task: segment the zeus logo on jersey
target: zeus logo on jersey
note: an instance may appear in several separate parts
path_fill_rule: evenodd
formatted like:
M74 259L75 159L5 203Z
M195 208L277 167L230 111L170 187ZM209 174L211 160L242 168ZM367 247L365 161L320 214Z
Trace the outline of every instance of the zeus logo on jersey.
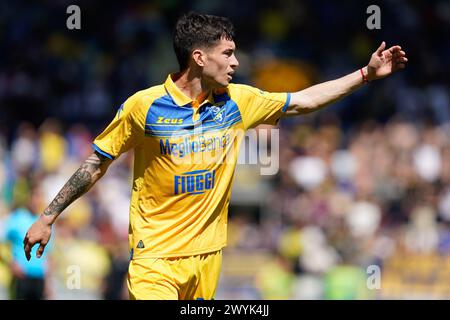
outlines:
M183 123L183 119L181 118L166 118L162 116L159 116L157 122L155 123L162 124L181 124Z
M214 188L215 180L215 170L211 171L205 170L199 170L195 171L187 172L181 174L174 177L174 195L186 193L192 195L198 194L202 194L206 191Z

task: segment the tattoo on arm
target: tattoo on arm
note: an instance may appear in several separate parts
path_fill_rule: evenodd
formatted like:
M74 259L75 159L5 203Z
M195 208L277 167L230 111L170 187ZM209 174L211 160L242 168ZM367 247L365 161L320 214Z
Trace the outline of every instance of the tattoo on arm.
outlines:
M82 195L89 190L92 185L97 181L98 172L101 167L108 159L97 153L95 153L90 156L72 176L60 191L50 205L45 209L44 214L47 216L58 215L68 206Z

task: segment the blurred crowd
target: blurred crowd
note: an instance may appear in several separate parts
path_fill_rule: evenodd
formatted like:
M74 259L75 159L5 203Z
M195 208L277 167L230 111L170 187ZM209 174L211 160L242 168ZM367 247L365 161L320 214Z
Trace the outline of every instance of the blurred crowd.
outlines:
M222 282L217 298L278 298L289 299L415 297L428 295L438 298L450 298L450 272L439 275L438 271L450 262L450 123L442 125L415 124L394 118L384 124L365 122L344 133L337 119L313 127L309 122L314 117L305 117L303 124L281 124L279 154L280 171L274 176L263 176L255 165L238 164L234 189L242 197L233 197L230 209L229 245L225 252ZM132 152L116 160L105 175L90 192L78 200L62 214L54 228L54 242L50 256L53 297L123 298L127 295L123 284L128 261L128 212L131 176ZM38 129L28 123L21 124L9 149L4 142L0 144L0 183L2 194L0 201L0 230L12 210L24 204L32 184L39 186L40 194L36 211L41 212L84 159L90 154L93 135L80 123L64 131L56 120L48 119ZM370 291L366 288L370 265L391 272L381 276L381 290ZM71 265L81 268L81 288L69 291L67 284ZM415 272L418 263L407 267L407 260L425 256L435 261ZM252 192L254 185L265 186L255 199L243 203L243 189ZM0 283L6 288L10 277L7 268L0 270ZM403 266L390 266L390 260L405 255ZM410 281L420 282L422 291L407 290ZM448 284L440 291L433 286ZM263 130L279 130L267 127ZM2 253L8 252L3 245Z
M399 43L407 53L410 61L407 69L387 79L372 83L338 103L312 115L282 120L280 124L280 171L274 176L262 176L255 166L238 165L230 212L229 245L225 252L223 272L217 298L294 299L450 298L450 228L450 98L449 94L450 4L446 1L386 1L381 3L381 30L367 30L367 2L308 1L202 1L145 1L130 1L126 4L80 1L81 30L67 30L66 25L68 1L36 3L0 3L0 236L9 216L17 209L27 205L36 185L38 197L33 202L36 213L41 212L90 152L92 140L109 122L122 102L134 92L161 82L178 67L172 49L171 30L180 13L193 10L228 16L236 26L237 57L241 63L235 81L250 84L269 91L293 91L346 74L366 64L371 54L384 39L390 45ZM119 299L127 296L123 283L128 263L128 215L132 153L115 160L108 172L88 194L78 200L63 213L54 228L54 242L48 256L48 281L47 298L69 298ZM8 298L8 288L13 273L7 241L0 244L0 298Z
M266 183L269 187L261 202L265 208L256 220L238 205L230 225L230 247L251 252L270 252L261 268L256 257L254 267L261 272L257 278L258 290L248 294L253 297L313 299L336 298L340 299L399 298L450 298L450 272L443 271L450 262L450 123L440 125L414 124L394 117L385 124L378 124L372 121L361 123L344 134L339 122L330 120L315 127L310 126L307 120L301 125L280 125L280 170L276 176L268 178L247 166L239 168L235 187L241 192L251 185ZM380 271L378 281L374 270ZM251 172L240 177L247 170Z
M129 1L125 2L77 1L81 14L81 30L68 30L65 21L71 16L65 11L72 2L63 0L55 2L29 2L16 1L12 4L4 2L0 4L0 97L2 112L0 128L9 138L22 120L27 120L39 125L46 117L54 117L69 123L81 122L97 133L122 103L131 93L164 81L168 73L176 71L178 67L172 48L172 29L177 18L184 12L193 10L228 16L236 26L237 57L241 63L235 80L278 91L295 91L315 83L338 77L365 65L373 52L384 39L388 46L399 43L406 50L411 64L401 75L376 85L378 89L348 98L331 108L343 118L343 125L369 117L384 120L396 111L411 119L427 117L439 122L449 121L448 101L450 38L449 30L450 12L448 1L384 1L379 4L381 12L381 30L369 30L365 24L370 15L366 12L370 2L360 1L302 1L290 0L278 2L268 1L175 0ZM359 107L364 97L365 108Z
M49 298L123 298L123 282L128 265L128 214L130 190L129 185L131 175L130 166L131 154L121 158L112 165L108 176L98 182L90 192L70 206L58 220L58 225L54 227L53 238L57 239L52 246L47 269L52 289ZM47 119L38 129L29 123L21 123L10 148L6 149L3 142L0 148L0 183L2 194L0 202L0 233L10 212L18 208L26 207L33 188L38 189L39 198L34 207L35 212L40 215L68 179L92 151L91 147L93 136L82 124L72 126L67 132L63 132L59 122L53 119ZM2 284L7 287L12 275L5 270L1 273ZM8 260L7 243L3 243L3 260ZM70 282L71 276L78 277L71 288Z

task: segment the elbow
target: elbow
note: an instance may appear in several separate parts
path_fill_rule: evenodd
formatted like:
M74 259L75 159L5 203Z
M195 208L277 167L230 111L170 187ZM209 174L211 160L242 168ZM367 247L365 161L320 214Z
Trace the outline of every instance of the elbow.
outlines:
M291 102L292 104L288 110L287 115L300 115L307 114L313 112L322 107L318 101L318 99L313 98L309 93L305 91L301 91L294 94Z
M299 94L295 102L295 110L300 113L309 112L313 111L321 107L319 102L315 99L310 96L307 92L299 92Z
M296 113L301 114L306 114L314 111L320 108L321 107L317 104L309 103L303 103L305 104L297 105L294 108L294 109Z
M106 171L104 168L102 171L102 168L99 168L93 172L92 175L92 179L94 183L96 182L103 177L106 172Z
M310 112L320 108L321 106L317 103L310 101L304 104L305 105L299 106L299 107L305 111Z

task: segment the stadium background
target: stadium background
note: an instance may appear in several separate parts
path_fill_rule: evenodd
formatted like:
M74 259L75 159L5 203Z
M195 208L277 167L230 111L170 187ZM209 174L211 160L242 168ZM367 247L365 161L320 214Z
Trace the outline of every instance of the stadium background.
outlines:
M280 170L276 176L261 176L258 166L238 165L230 214L229 237L217 299L373 299L450 298L450 99L449 95L450 3L446 1L388 1L372 3L355 1L273 1L159 0L121 4L83 1L0 2L0 227L15 205L25 199L30 181L39 181L42 192L42 206L46 205L91 151L90 142L109 122L122 102L134 92L162 82L177 66L171 43L172 26L181 13L192 10L227 16L234 22L240 67L235 81L274 91L293 91L346 74L366 64L371 54L384 39L388 45L400 44L410 57L407 69L383 80L372 83L341 102L308 116L282 120L280 126ZM127 234L132 155L127 153L114 163L105 177L88 193L63 213L54 227L49 299L117 299L127 296L121 288L127 265ZM66 7L75 3L81 7L81 30L68 30ZM371 3L381 7L381 30L368 30L366 9ZM81 290L69 290L66 285L68 267L74 265L81 269ZM10 274L6 262L0 265L0 299L6 299ZM372 265L381 267L381 285L379 289L368 288L367 281L373 272ZM3 243L0 248L3 258L8 260L8 246Z

